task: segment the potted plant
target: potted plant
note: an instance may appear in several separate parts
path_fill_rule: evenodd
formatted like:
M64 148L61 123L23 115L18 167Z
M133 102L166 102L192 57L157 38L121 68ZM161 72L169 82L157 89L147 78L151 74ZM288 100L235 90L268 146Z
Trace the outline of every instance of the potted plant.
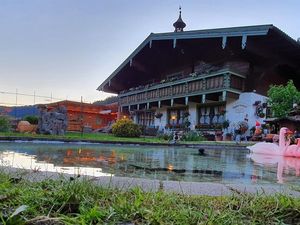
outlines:
M225 141L232 141L232 133L226 133L225 136Z
M223 135L222 137L223 132L221 131L215 131L215 140L218 141L222 141L223 139Z

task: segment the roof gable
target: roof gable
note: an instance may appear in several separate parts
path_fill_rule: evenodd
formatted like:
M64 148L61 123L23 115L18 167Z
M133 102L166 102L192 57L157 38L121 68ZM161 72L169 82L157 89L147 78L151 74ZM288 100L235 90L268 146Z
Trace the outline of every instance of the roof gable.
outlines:
M179 32L157 33L151 33L123 62L96 90L102 91L106 85L110 86L111 79L115 77L128 63L131 67L132 61L137 54L148 44L150 49L153 41L173 40L173 48L176 48L176 40L191 39L199 39L220 38L221 47L224 49L226 45L227 38L234 37L242 37L241 47L244 49L247 41L247 37L256 36L262 36L267 35L271 29L274 30L281 35L290 42L294 44L300 49L300 45L293 39L276 27L271 24L266 25L260 25L252 26L236 27L224 28L210 29L189 31ZM109 91L113 93L116 93L116 91Z

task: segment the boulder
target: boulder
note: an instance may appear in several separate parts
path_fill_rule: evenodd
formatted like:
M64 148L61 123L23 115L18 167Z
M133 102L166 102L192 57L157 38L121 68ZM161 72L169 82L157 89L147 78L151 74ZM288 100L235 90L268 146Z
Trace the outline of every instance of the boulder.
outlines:
M36 131L37 125L32 125L27 121L20 121L17 126L17 131L21 133L35 133Z

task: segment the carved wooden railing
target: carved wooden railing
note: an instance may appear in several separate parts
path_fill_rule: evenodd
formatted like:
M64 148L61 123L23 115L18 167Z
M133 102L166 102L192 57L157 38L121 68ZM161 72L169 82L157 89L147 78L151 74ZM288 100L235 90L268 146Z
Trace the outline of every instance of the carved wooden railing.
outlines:
M244 87L244 82L245 76L229 71L224 71L216 73L207 75L195 75L182 79L171 82L157 84L152 86L149 85L143 89L133 90L123 93L119 94L120 102L121 105L134 104L138 103L142 103L159 100L162 100L187 96L204 93L211 93L215 91L219 91L232 89L240 91L243 91Z

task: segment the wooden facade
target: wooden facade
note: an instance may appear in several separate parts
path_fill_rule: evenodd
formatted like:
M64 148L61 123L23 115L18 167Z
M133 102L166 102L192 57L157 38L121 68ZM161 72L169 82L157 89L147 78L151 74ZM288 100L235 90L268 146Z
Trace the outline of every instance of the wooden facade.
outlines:
M159 101L167 99L185 97L202 94L218 92L227 92L239 93L243 91L245 77L236 73L228 71L224 71L213 74L208 75L204 75L195 73L190 74L189 76L176 81L165 81L159 84L151 84L151 86L134 88L119 95L120 100L119 102L121 106L132 105L138 103L145 103L151 101Z
M107 126L113 122L117 119L118 104L113 104L106 106L101 106L92 104L70 101L62 101L54 103L48 104L47 106L50 111L54 108L61 106L66 107L67 111L68 122L68 126L67 131L76 131L80 132L85 127L91 128L92 130L96 130Z

